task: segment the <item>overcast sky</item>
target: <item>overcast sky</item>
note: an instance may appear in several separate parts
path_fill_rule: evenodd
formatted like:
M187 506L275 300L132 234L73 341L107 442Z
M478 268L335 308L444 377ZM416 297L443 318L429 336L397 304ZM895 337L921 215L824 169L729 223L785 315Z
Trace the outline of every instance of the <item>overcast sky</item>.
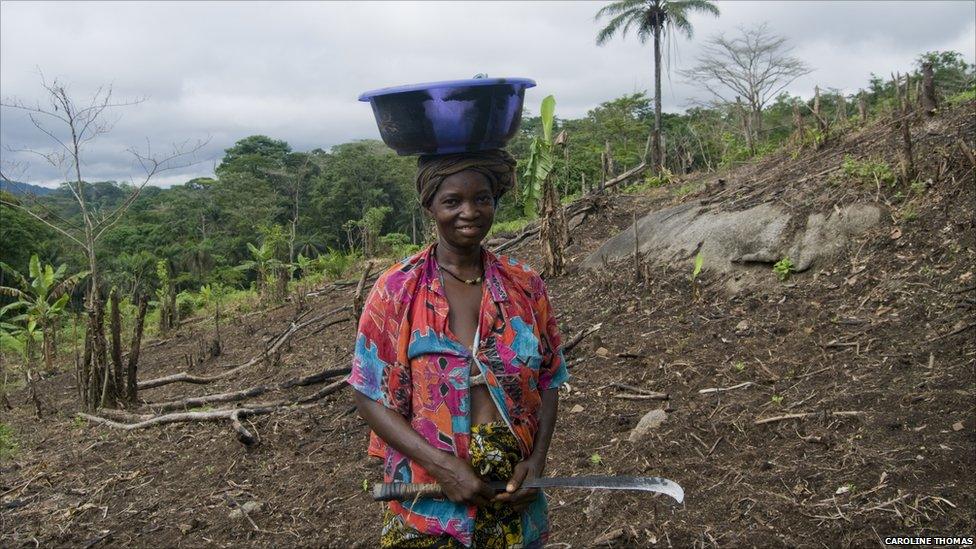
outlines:
M153 183L166 186L211 173L223 150L247 135L262 134L285 140L298 151L379 136L370 109L356 97L368 89L408 83L472 77L476 73L534 78L540 86L527 91L527 107L536 113L544 95L555 94L558 117L579 117L603 101L650 88L652 49L631 35L598 48L593 40L601 25L592 18L604 2L325 2L321 3L197 2L5 2L0 3L0 96L35 103L42 98L38 70L65 83L76 97L82 100L100 85L112 84L117 98L149 97L145 103L116 111L120 117L112 132L87 147L84 174L89 181L137 179L139 172L124 151L128 146L144 146L148 138L155 150L184 140L210 139L197 165L160 176ZM797 55L816 70L792 84L787 91L809 97L815 84L852 92L865 85L871 72L883 75L909 69L918 53L934 50L960 50L970 63L976 58L976 2L720 1L721 17L694 15L695 39L676 38L672 45L672 70L692 66L701 40L718 33L734 33L737 27L767 21L772 32L789 37ZM50 149L50 143L21 112L5 108L0 113L3 168L30 182L54 185L60 175L39 159L5 149ZM661 93L665 111L682 110L701 91L674 74ZM26 170L12 170L10 162L29 163Z

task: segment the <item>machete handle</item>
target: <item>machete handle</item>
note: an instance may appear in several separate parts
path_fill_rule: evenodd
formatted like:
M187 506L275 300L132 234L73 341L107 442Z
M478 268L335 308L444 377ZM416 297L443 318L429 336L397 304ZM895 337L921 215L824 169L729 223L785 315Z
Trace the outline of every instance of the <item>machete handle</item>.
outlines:
M439 484L433 483L426 484L422 483L398 483L382 483L374 484L373 489L372 496L375 501L407 501L422 497L444 497L444 494Z

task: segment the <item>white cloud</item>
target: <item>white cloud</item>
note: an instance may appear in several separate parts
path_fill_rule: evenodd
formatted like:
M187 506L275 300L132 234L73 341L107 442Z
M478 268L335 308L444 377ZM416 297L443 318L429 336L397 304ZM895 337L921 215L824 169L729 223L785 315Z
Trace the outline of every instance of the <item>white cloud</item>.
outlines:
M112 134L89 151L88 179L126 179L137 175L123 149L150 138L154 146L211 136L201 164L160 177L155 184L168 185L211 172L214 161L238 139L260 132L287 141L297 150L326 147L354 139L378 137L369 107L355 100L363 90L411 82L469 77L481 71L493 76L527 76L540 83L528 93L527 107L534 111L543 96L555 93L560 117L578 117L601 102L650 87L651 49L630 36L597 48L593 40L601 24L592 18L603 2L334 2L312 3L207 2L189 3L112 2L0 3L0 94L35 102L39 92L37 68L70 84L79 97L108 82L120 97L149 96L148 102L126 110ZM674 42L673 69L693 64L699 41L717 32L734 32L736 27L768 20L771 31L790 37L796 54L818 69L789 87L791 92L809 97L815 84L851 91L865 84L869 74L908 69L917 54L934 49L958 49L971 63L976 57L976 27L973 2L720 2L721 18L693 15L697 42L678 37ZM0 138L4 146L40 148L47 145L21 114L4 108L0 114ZM665 82L662 98L665 110L681 109L699 90L675 76ZM58 174L32 161L31 181L56 182ZM21 157L2 151L3 160Z

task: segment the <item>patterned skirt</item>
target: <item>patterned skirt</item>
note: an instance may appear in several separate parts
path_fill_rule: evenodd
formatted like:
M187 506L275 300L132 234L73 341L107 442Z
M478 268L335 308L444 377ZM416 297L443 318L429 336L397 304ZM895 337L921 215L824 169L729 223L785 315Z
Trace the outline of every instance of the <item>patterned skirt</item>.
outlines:
M471 426L470 452L472 468L484 481L507 480L511 477L514 467L520 460L518 441L502 421ZM515 510L509 504L492 503L478 509L475 521L472 547L480 549L512 549L522 547L522 536L521 513ZM457 540L449 536L432 536L421 533L403 523L401 518L389 510L385 512L380 543L381 548L422 549L452 549L465 547Z

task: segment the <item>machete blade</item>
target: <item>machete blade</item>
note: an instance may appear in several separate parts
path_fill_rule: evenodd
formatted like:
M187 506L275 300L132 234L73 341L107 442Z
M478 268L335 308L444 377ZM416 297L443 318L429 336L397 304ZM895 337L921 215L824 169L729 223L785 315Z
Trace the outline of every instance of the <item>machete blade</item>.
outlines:
M674 481L659 477L598 476L580 476L578 477L547 477L534 479L524 483L523 487L534 488L576 488L647 491L666 495L683 504L684 494L682 487ZM490 483L491 487L499 491L505 490L506 481L498 481Z

